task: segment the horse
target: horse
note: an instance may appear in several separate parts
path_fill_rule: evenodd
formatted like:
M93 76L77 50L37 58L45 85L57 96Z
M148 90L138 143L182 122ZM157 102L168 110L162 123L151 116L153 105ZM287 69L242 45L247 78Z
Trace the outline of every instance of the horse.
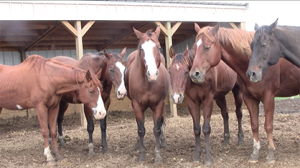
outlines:
M261 81L262 76L267 70L271 66L279 62L279 58L284 58L289 61L293 64L300 68L300 50L299 46L300 44L299 40L300 36L300 27L282 26L277 26L278 19L269 26L263 26L259 27L256 23L255 26L255 35L253 40L251 44L252 53L247 72L246 71L247 76L252 82L256 82Z
M90 108L93 114L96 119L101 119L105 117L106 113L103 102L101 98L102 86L98 79L101 74L96 75L87 71L82 70L73 66L70 66L51 59L49 60L38 55L30 56L20 64L14 66L0 65L0 108L0 114L3 107L10 110L20 110L24 109L35 108L38 118L44 140L44 155L46 158L47 164L55 164L55 160L61 160L62 158L58 151L57 141L56 136L57 136L56 121L59 107L59 103L63 94L71 91L76 92L76 96L80 102L87 104L87 108ZM51 151L49 147L49 127L52 140ZM55 156L53 157L50 150Z
M101 95L103 100L106 111L108 110L110 103L110 96L111 90L113 85L115 89L115 93L118 100L123 100L127 93L124 82L125 63L122 59L126 52L126 48L124 48L120 54L105 51L96 53L86 53L80 60L76 60L70 57L62 56L58 56L51 58L69 65L72 65L84 70L88 70L92 73L96 74L102 68L102 72L100 80L103 86L103 91ZM78 104L76 103L81 103L77 98L76 100L75 92L72 92L63 94L60 104L59 112L57 120L59 137L58 138L60 146L66 146L63 139L62 128L62 123L65 111L67 110L69 103ZM89 141L88 148L89 146L89 151L88 155L94 155L94 148L92 135L94 130L94 125L93 121L92 112L88 106L84 104L84 112L86 117L87 123L87 129L89 136ZM102 143L101 144L103 152L107 154L108 150L106 138L106 116L100 120L101 136Z
M163 56L160 52L160 44L158 39L160 32L160 28L158 25L154 32L149 29L145 34L133 28L134 31L139 40L137 50L133 51L128 57L126 62L125 85L128 92L127 96L131 101L132 106L135 116L138 128L138 132L139 140L138 138L139 154L140 154L139 159L140 162L145 161L145 149L143 139L144 141L145 131L144 122L145 118L144 115L144 111L149 107L153 112L154 127L153 130L155 137L156 141L155 154L155 163L162 162L162 158L160 154L160 143L159 138L163 133L162 127L164 122L164 117L163 115L165 102L163 101L168 94L169 84L169 78L168 73L165 67L165 60ZM163 140L161 144L165 143Z
M200 122L200 107L203 103L203 113L204 121L202 130L205 136L205 143L206 145L205 150L206 158L203 164L208 165L212 164L211 151L209 139L210 131L210 120L212 112L214 99L221 110L221 114L223 118L224 126L224 138L223 145L226 146L229 144L230 134L229 135L228 111L225 97L231 90L234 96L236 108L236 114L238 121L238 145L244 144L244 135L241 122L242 118L242 113L241 109L242 103L242 95L239 87L237 84L237 74L222 61L216 66L208 70L202 82L194 81L189 76L189 71L192 65L194 57L194 49L188 50L188 45L184 53L175 54L173 47L170 48L169 56L172 58L169 70L172 90L172 98L174 103L178 104L182 102L184 98L184 94L186 94L186 99L189 111L193 119L195 139L196 141L196 153L193 161L199 162L201 153L200 138L201 131Z
M273 127L274 105L274 97L285 97L299 94L300 90L299 84L300 82L299 73L300 75L300 69L286 60L281 58L277 64L269 68L265 73L261 81L256 83L249 81L246 74L251 54L250 44L253 40L254 36L254 32L249 32L239 29L220 28L218 22L217 25L213 27L205 27L201 29L196 23L195 28L197 35L196 40L198 44L195 53L195 58L189 75L197 79L210 68L218 65L221 59L238 74L238 83L241 89L243 95L243 99L247 107L250 114L251 125L253 136L253 150L249 160L250 163L254 163L258 162L260 146L258 129L259 127L258 119L259 115L259 103L262 102L264 106L265 118L264 128L267 134L268 142L268 154L266 158L266 163L274 163L276 159L274 154L275 148L273 140Z

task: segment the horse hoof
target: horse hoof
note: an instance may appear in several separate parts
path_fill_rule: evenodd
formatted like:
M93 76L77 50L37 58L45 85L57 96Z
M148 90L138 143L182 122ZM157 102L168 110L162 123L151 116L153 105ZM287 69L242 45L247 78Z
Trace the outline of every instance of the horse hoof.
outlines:
M57 154L54 154L56 161L59 161L63 159L63 158L59 153L55 153Z
M89 157L91 157L95 155L95 152L94 151L90 151L88 154Z
M156 157L155 159L155 163L162 163L163 161L164 160L160 157Z
M212 164L212 160L205 160L204 165L208 166Z
M274 164L276 162L275 159L266 159L266 163L269 164Z
M238 140L238 146L243 146L244 144L244 140L240 140L239 142Z
M52 161L47 161L47 166L56 166L56 162L54 160Z
M139 163L144 162L146 161L145 156L140 156L138 161Z
M250 158L248 162L251 163L257 163L258 161L259 155L257 154L251 154Z
M59 144L60 147L62 147L66 146L66 143L64 141L60 141Z
M102 153L103 151L103 154L108 154L109 152L110 151L106 148L107 149L103 149Z
M167 146L166 142L162 143L161 143L160 147L162 148L166 148Z
M200 159L198 158L196 159L195 157L193 160L194 163L199 163L200 161Z

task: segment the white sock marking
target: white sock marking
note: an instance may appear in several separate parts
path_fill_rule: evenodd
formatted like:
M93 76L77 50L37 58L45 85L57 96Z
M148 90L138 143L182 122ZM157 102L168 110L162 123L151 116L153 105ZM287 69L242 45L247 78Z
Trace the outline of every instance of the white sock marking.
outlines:
M144 55L145 62L148 68L148 71L151 73L149 74L154 73L156 73L157 69L153 53L153 47L155 47L155 43L150 40L148 41L147 41L143 44L141 46L144 51L145 57Z
M18 110L19 108L19 110L23 109L20 105L17 104L16 106Z
M259 140L257 143L255 139L253 139L253 148L255 148L259 150L261 148Z
M197 45L197 49L202 43L202 40L200 39L199 39L196 44Z
M100 89L98 87L99 94L97 103L97 107L91 109L94 111L94 115L95 119L101 119L105 117L106 115L106 109L105 109L103 101L101 95Z

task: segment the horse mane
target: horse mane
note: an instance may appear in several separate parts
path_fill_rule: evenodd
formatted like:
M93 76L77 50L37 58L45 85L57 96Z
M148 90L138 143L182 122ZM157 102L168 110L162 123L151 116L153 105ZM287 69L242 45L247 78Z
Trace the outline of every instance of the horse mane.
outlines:
M191 67L193 62L194 56L194 50L192 49L189 50L189 55L188 60L184 55L184 53L179 53L173 58L172 63L172 64L174 63L178 63L186 65L189 67Z
M231 48L233 49L235 53L242 55L246 55L250 57L251 55L251 50L250 45L254 38L254 32L248 32L244 30L240 29L232 29L220 27L217 34L216 38L224 48ZM205 34L210 40L215 39L213 35L211 33L212 27L207 26L207 27L202 28L198 34L197 33L197 37L202 34Z

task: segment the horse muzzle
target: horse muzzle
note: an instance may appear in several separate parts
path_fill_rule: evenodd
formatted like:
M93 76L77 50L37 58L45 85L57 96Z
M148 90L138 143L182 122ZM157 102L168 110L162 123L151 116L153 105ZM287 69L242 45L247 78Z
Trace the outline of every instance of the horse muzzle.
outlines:
M201 72L197 70L193 72L190 72L190 77L193 82L199 84L203 83L205 80L206 69L204 70L201 71Z
M116 92L116 96L118 100L120 100L124 99L127 94L127 91L125 87L119 87L119 88Z
M246 75L248 79L252 82L257 82L261 81L262 77L262 71L260 70L256 72L249 69L246 71Z
M157 70L154 72L147 71L146 74L147 77L149 82L152 82L157 80L159 73L159 71Z
M172 95L172 99L175 104L179 104L182 103L184 97L183 94L174 93L174 95Z

